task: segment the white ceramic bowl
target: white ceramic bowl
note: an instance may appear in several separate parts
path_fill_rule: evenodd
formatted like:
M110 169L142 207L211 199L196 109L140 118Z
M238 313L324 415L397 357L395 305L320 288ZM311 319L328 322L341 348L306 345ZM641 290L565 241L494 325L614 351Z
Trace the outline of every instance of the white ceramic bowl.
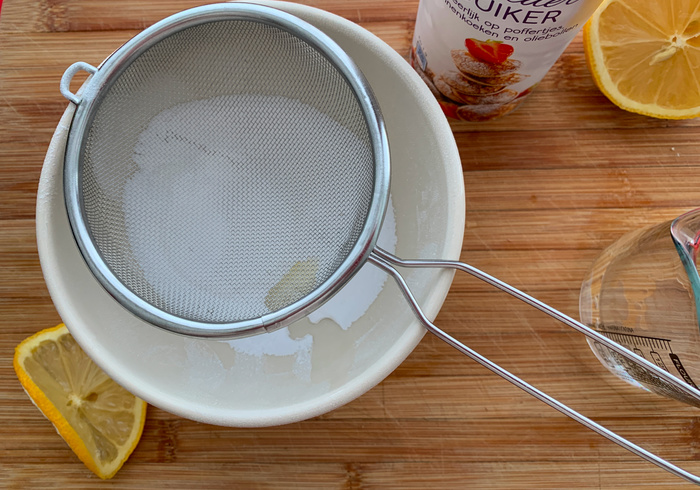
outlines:
M62 185L63 154L73 109L69 106L58 126L45 159L37 198L37 236L39 253L46 282L58 312L84 350L118 383L153 405L186 418L219 425L240 426L265 426L294 422L325 413L360 396L384 379L408 356L424 335L424 330L413 315L393 281L369 263L322 311L277 332L235 341L218 341L183 338L154 327L132 316L101 288L82 260L71 233L64 207ZM391 199L393 214L388 216L379 243L404 258L458 258L463 238L465 198L460 160L451 130L432 94L400 55L378 38L350 21L317 9L292 3L260 2L283 9L311 23L332 37L357 63L372 85L384 115L390 143L392 170ZM429 318L436 317L453 279L450 270L407 270L405 276Z

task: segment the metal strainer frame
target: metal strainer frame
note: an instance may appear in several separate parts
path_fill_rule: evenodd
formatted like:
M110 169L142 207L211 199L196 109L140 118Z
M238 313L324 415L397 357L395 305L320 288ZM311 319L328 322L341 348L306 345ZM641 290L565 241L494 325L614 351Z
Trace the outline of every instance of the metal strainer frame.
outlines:
M181 334L211 338L232 337L274 330L305 316L330 298L368 261L394 278L420 322L433 334L480 364L546 404L644 459L692 483L700 484L700 478L643 449L575 411L512 374L439 329L425 315L396 267L450 268L464 271L517 298L614 351L660 382L700 402L700 391L592 329L501 281L465 263L445 260L403 260L375 246L387 204L389 191L389 156L388 143L378 105L367 82L353 62L330 38L310 25L279 10L252 4L231 3L210 5L185 11L170 17L145 30L123 46L97 69L84 63L76 63L67 70L61 82L61 93L77 106L67 145L64 175L64 190L69 219L78 246L93 275L122 305L147 322ZM375 161L374 193L363 231L349 255L332 276L314 291L296 302L268 315L252 320L223 325L213 325L172 317L143 301L122 285L102 260L85 225L85 217L81 208L78 176L83 135L91 121L91 112L100 92L109 89L110 84L129 62L154 43L185 27L201 22L217 21L227 16L276 23L315 45L343 74L357 96L370 131ZM89 71L92 76L80 95L73 94L69 87L70 81L79 70Z
M213 338L245 336L279 328L305 316L332 297L360 268L357 264L363 264L376 244L389 197L390 174L388 141L379 108L368 83L351 58L327 35L305 22L280 10L253 4L241 3L227 3L203 6L184 11L162 20L138 34L110 56L97 69L83 62L76 62L67 69L61 81L61 93L77 106L70 130L66 151L64 174L64 189L67 211L75 239L92 273L105 288L126 308L149 323L179 334ZM231 323L208 323L175 316L148 303L122 284L106 263L91 237L82 200L80 177L85 137L100 99L98 95L107 91L129 64L152 46L185 29L212 22L248 20L281 28L313 46L339 70L354 93L365 117L374 153L374 192L363 230L349 254L332 275L319 287L301 299L281 309L253 319ZM93 75L79 95L71 93L69 86L72 79L81 69Z

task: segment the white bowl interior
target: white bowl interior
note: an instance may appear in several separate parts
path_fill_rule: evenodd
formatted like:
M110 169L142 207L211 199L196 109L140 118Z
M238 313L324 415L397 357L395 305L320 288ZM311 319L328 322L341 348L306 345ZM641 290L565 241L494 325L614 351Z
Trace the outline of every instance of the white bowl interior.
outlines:
M65 210L62 187L63 155L73 109L70 105L58 126L45 159L37 200L37 238L43 273L58 312L84 350L116 381L151 404L184 417L218 425L243 426L267 426L293 422L322 414L358 397L384 379L407 357L425 333L392 280L369 263L337 296L310 317L273 333L234 341L199 340L177 336L147 324L131 315L103 290L90 273L73 240ZM451 130L434 98L403 58L377 37L345 19L311 7L281 2L261 1L302 18L331 36L356 62L369 80L381 107L388 131L392 160L391 209L380 238L380 245L404 258L458 258L461 248L464 224L464 191L460 160ZM406 270L404 275L428 317L436 317L453 279L449 270Z

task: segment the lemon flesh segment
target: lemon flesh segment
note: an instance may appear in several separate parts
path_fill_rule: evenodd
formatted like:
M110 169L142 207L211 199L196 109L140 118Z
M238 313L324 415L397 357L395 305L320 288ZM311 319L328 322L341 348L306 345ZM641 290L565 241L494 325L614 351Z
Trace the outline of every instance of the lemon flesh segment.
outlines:
M83 352L63 324L54 328L45 330L27 339L16 348L14 362L15 370L24 388L34 403L53 424L58 432L86 466L103 479L111 478L119 470L136 446L141 436L145 420L146 404L113 381Z
M591 72L599 88L614 103L626 110L661 118L690 118L700 115L700 0L606 0L589 21L584 30L584 47Z

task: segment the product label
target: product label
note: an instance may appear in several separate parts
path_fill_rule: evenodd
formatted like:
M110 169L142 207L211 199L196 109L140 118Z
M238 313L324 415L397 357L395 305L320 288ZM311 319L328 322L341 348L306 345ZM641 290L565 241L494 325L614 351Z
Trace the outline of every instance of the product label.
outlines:
M411 63L431 89L448 116L469 121L483 121L505 114L514 109L544 76L602 0L420 0L411 54Z

